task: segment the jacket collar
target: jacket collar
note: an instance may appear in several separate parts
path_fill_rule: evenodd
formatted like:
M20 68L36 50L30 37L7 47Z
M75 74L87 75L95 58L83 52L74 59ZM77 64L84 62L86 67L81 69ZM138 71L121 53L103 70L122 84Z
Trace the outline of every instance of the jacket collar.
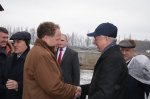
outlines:
M50 46L44 41L40 39L36 39L35 44L35 45L40 46L41 46L46 49L50 51L54 54L54 46Z
M113 46L108 49L103 53L102 52L101 58L104 59L109 55L111 55L112 51L118 51L116 52L120 51L120 49L118 45L115 45Z
M116 42L113 42L111 43L106 47L102 53L103 53L109 49L110 48L116 45Z
M6 57L6 48L0 47L0 54L4 54Z
M18 59L23 59L24 61L27 55L30 50L29 46L20 56ZM15 52L14 54L17 59L17 54Z

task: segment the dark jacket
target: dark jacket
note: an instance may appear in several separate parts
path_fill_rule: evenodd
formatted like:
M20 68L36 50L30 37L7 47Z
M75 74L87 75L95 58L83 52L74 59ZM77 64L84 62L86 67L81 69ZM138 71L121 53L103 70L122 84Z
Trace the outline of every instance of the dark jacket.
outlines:
M128 75L128 99L145 99L145 92L147 95L147 97L150 91L150 85L149 85L142 83L134 78L130 75Z
M3 83L3 78L2 80L3 76L3 68L6 62L8 56L12 54L13 48L9 42L6 46L6 48L4 48L0 47L0 99L4 99L5 95L4 90L4 86L2 85Z
M7 57L6 53L5 48L1 48L0 46L0 68L5 62Z
M9 43L8 42L5 48L0 46L0 70L1 68L5 63L8 56L12 54L13 50L13 48L11 44Z
M67 84L79 85L80 81L80 68L78 56L78 53L71 49L67 47L65 52L61 61L60 66L61 67L64 79L64 82L69 83Z
M0 99L3 99L5 95L4 96L5 92L4 94L4 89L2 83L3 85L3 79L2 81L3 76L2 78L3 74L2 76L3 70L3 66L6 61L7 57L6 53L4 48L0 48Z
M11 55L13 51L13 48L11 44L9 43L8 42L5 48L4 48L0 46L0 67L5 63L7 56Z
M104 52L98 60L96 64L94 69L94 73L92 79L91 84L85 85L86 86L81 86L83 90L82 89L83 93L87 93L88 90L88 99L127 99L127 76L128 72L126 64L124 60L120 51L120 50L119 46L115 45L116 46L111 47Z
M2 88L4 93L5 93L5 98L3 99L22 99L23 82L23 71L25 59L27 55L28 51L29 53L29 48L18 58L17 59L17 54L15 54L15 53L9 56L5 65L6 66L3 66L2 78L0 79L2 79L2 83L1 88ZM6 88L5 85L8 79L11 79L17 81L18 85L18 91L12 90Z

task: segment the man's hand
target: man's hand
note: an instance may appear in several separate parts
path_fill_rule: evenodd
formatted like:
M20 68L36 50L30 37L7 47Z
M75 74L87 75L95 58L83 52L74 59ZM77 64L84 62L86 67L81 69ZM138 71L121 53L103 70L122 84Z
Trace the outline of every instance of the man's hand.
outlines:
M6 82L6 87L9 89L13 89L17 91L18 91L18 83L14 80L8 79L7 84Z
M81 87L77 86L77 87L74 99L75 99L81 96Z

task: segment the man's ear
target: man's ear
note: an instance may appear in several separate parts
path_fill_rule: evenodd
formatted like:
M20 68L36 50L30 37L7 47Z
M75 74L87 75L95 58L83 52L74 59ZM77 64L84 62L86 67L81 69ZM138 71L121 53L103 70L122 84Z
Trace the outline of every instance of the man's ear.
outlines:
M47 35L44 35L42 39L45 40L52 38L51 37Z
M47 40L46 39L45 35L46 36L45 34L42 38L43 41Z

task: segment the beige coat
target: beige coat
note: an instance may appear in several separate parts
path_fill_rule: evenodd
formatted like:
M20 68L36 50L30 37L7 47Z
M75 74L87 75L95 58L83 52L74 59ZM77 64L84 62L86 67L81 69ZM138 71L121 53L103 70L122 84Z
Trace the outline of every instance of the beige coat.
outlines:
M61 72L60 67L57 62L53 53L52 48L48 47L48 45L44 42L39 39L37 39L35 43L35 45L31 50L27 56L25 63L24 70L24 80L23 95L23 99L73 99L74 95L75 95L76 87L72 85L64 83L63 81Z

